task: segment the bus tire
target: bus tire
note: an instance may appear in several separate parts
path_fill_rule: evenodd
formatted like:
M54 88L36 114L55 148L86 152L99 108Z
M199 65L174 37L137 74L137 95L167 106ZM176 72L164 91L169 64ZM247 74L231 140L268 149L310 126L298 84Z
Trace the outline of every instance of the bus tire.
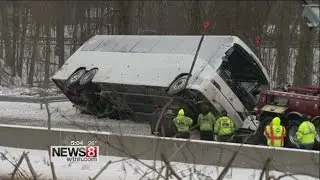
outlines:
M175 80L170 86L167 92L168 95L175 95L179 93L184 90L186 82L188 75L184 75L180 77Z

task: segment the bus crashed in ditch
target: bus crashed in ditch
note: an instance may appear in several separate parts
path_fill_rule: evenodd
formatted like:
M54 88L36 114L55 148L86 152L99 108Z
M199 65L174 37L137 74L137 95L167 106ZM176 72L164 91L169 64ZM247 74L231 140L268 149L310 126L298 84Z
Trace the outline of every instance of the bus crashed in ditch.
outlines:
M147 35L98 35L93 37L84 44L75 52L52 78L54 82L76 107L83 112L92 114L101 117L107 117L117 119L129 119L135 121L152 121L157 107L164 106L174 97L163 117L163 121L168 121L176 112L179 108L183 107L187 115L195 120L200 112L200 105L205 104L219 111L223 109L228 112L228 116L234 120L237 128L245 127L255 129L253 121L244 123L247 113L253 110L258 99L259 88L268 89L270 82L267 72L257 57L243 41L234 36L205 36L200 49L187 85L185 85L201 36L169 36ZM161 122L163 128L167 131L166 136L170 136L170 123Z

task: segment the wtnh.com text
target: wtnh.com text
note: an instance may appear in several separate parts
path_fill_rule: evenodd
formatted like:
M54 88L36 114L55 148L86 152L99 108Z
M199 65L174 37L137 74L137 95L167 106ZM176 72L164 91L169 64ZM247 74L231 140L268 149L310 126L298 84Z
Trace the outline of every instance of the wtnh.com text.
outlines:
M68 157L67 160L69 162L77 162L90 161L88 162L93 161L97 162L99 160L95 157Z

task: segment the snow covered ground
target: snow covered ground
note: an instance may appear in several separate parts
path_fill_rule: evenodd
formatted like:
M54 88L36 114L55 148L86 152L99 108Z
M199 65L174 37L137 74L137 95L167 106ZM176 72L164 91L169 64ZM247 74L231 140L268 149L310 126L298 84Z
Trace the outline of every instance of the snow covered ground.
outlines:
M153 179L157 177L157 173L153 173L150 169L141 163L132 159L124 159L119 157L107 156L100 156L99 162L81 162L69 163L62 160L58 162L54 163L55 169L58 179L65 180L86 180L95 176L103 167L106 164L110 161L115 162L110 164L104 172L97 178L101 180L126 179L130 180L141 179ZM0 146L0 151L5 156L1 155L0 164L0 177L2 176L8 175L12 172L14 168L10 161L16 163L20 157L23 151L29 152L29 158L33 167L41 178L39 179L52 179L51 170L49 164L48 152L46 151L11 148ZM172 167L179 176L184 179L203 180L207 180L216 179L223 168L221 167L188 164L182 163L176 163L172 163ZM258 180L260 175L260 170L233 168L231 168L224 179L229 180ZM306 180L315 180L320 178L315 178L313 177L300 175L296 175L293 177L289 177L281 178L281 180L289 180L293 179ZM31 175L26 163L24 160L20 170ZM279 172L270 172L270 175L277 177L284 174ZM154 162L152 161L147 161L143 160L142 162L152 167ZM159 170L163 163L157 161L155 167ZM145 178L141 178L144 174ZM174 179L173 177L169 179ZM6 160L6 158L10 160Z
M98 119L90 115L82 114L73 107L71 102L59 102L57 103L50 103L49 107L51 114L52 123L52 127L61 128L88 129L93 130L97 130L98 128L102 131L119 132L119 131L126 132L130 134L150 134L150 127L148 124L136 123L129 121L106 119ZM41 111L40 104L30 103L4 102L0 102L0 124L14 124L19 125L38 126L47 127L47 121L48 117L45 106Z
M126 132L130 134L150 134L150 129L148 124L135 123L130 121L121 121L109 119L98 119L92 116L88 115L82 114L73 107L71 102L66 102L49 103L49 107L52 121L52 127L61 128L87 129L94 130L100 129L101 131L120 132L118 131ZM44 106L43 105L43 109L40 108L40 104L32 103L3 102L0 102L0 124L14 124L19 125L38 126L47 127L47 123L48 115ZM39 88L11 87L0 86L0 95L21 96L39 96ZM50 93L56 95L57 92L54 88L49 90Z
M98 130L112 132L125 132L127 134L150 135L150 125L143 123L136 123L131 121L107 119L105 118L101 119L97 119L96 117L80 113L77 109L73 107L71 102L67 101L68 102L62 102L50 103L49 107L51 115L51 124L53 128L64 128L75 129L94 130ZM40 108L40 104L34 103L3 102L0 101L0 124L6 124L21 125L41 127L47 127L48 119L48 115L43 104L43 109ZM29 94L26 96L34 96L34 94L28 92L34 92L28 88L13 88L13 89L1 86L0 87L0 95L9 95L20 96L24 94ZM193 133L196 138L200 138L197 131Z
M39 96L41 91L43 91L43 89L41 88L33 87L33 88L13 86L0 86L0 95L6 95L23 96L32 96L36 97ZM57 95L62 93L55 87L52 88L47 89L48 95Z

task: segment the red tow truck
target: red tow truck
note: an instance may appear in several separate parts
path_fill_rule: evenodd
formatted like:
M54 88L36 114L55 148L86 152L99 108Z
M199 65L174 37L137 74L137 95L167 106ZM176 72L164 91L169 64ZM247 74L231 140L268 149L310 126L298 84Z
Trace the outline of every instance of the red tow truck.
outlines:
M317 133L317 139L316 137L317 144L315 148L319 150L320 139L319 135L320 127L320 86L307 86L299 88L297 87L286 86L281 90L260 90L259 99L257 104L255 108L257 118L260 124L259 127L259 134L261 137L261 141L265 143L266 139L263 136L263 131L266 125L271 121L273 117L278 116L281 118L282 122L281 122L286 128L287 132L285 142L285 146L291 148L297 148L297 141L295 135L296 132L303 119L301 118L302 114L306 114L316 127Z

